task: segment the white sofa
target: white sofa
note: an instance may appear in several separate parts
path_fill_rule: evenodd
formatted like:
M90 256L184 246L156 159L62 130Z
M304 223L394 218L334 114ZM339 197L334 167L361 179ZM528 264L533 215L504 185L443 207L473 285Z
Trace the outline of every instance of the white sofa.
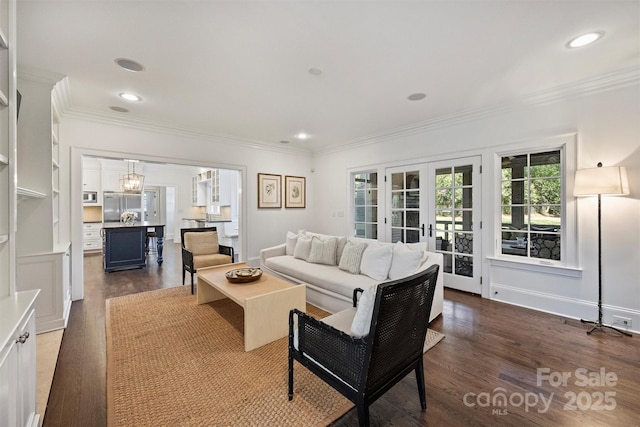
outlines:
M339 268L340 261L347 241L351 241L351 249L356 245L366 243L368 251L370 245L373 250L382 246L388 246L394 254L399 253L395 260L399 264L402 257L401 251L409 248L422 254L422 259L417 267L403 273L392 265L390 270L394 270L393 278L398 278L398 274L407 276L435 264L440 266L432 309L430 316L430 321L442 313L443 305L443 259L442 254L426 251L426 243L419 243L407 245L382 242L365 239L326 235L302 231L294 234L290 231L287 235L287 242L273 247L262 249L260 253L260 267L265 272L297 284L305 283L307 287L307 301L312 304L333 314L352 306L353 289L358 288L366 289L376 284L391 280L389 277L375 279L362 273L354 274ZM296 251L298 239L302 235L303 239L316 237L322 241L334 238L337 242L335 260L333 265L315 262L310 262L302 257ZM369 266L371 265L371 256L364 251L362 267L366 258ZM391 263L395 262L392 256ZM399 245L405 246L400 249ZM381 267L377 264L375 268Z

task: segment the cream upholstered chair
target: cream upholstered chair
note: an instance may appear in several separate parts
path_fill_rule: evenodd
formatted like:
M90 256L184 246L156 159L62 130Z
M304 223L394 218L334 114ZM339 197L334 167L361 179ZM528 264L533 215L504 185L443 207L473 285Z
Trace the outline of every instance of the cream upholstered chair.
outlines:
M184 286L186 272L189 271L191 276L191 293L194 294L194 275L200 268L231 263L234 263L234 251L232 247L221 245L218 242L218 236L216 227L203 227L201 228L191 228L181 229L183 273L182 277Z

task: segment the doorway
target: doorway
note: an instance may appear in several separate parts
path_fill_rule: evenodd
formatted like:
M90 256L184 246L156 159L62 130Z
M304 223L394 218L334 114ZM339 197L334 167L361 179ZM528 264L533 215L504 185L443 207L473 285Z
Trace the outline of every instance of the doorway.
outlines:
M162 215L160 205L160 189L155 187L145 187L143 195L143 221L153 223L158 223L162 222L163 215Z

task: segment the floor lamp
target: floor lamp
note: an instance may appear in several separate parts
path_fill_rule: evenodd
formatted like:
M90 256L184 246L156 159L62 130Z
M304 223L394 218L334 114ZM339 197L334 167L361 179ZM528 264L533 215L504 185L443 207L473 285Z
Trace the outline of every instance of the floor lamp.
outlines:
M629 194L629 189L625 167L602 167L601 161L596 168L590 168L577 170L575 176L574 195L578 197L583 196L592 196L597 195L598 205L598 321L589 321L582 319L581 322L594 325L586 334L590 334L595 331L604 331L604 328L612 329L620 333L629 336L632 334L607 325L602 324L602 265L601 248L602 244L601 233L601 195L624 195Z

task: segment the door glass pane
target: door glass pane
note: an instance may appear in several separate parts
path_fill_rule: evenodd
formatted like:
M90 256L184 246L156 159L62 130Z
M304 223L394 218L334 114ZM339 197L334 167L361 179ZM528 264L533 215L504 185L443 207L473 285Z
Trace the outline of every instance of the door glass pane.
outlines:
M420 241L420 231L416 230L406 230L406 239L405 243L416 243Z
M369 190L366 194L366 203L369 205L377 205L377 194L378 194L377 190Z
M419 200L419 191L408 191L406 195L406 208L418 208L420 207Z
M451 239L453 238L453 234L449 232L437 231L436 234L436 251L452 251L452 243Z
M395 243L399 241L402 242L404 242L403 235L403 229L397 228L392 228L392 243Z
M400 210L395 210L393 211L392 212L392 227L403 227L404 225L404 211Z
M404 181L404 173L395 173L391 175L392 177L392 191L397 190L402 190L405 188Z
M396 192L392 193L392 208L404 208L404 193L400 192Z
M446 187L450 187L452 185L451 172L451 168L436 169L436 183L435 181L436 188Z
M419 211L407 211L406 214L406 226L408 227L415 228L419 228L420 226L420 215Z
M473 277L473 258L469 256L465 256L455 255L455 274L460 276Z
M407 172L406 177L406 188L409 189L418 189L420 188L419 175L419 171L413 171L411 172Z
M377 224L367 224L365 230L366 228L366 238L375 239L377 239Z
M445 273L452 273L453 269L452 268L452 255L450 254L446 254L446 253L442 255L444 255L443 264L443 269Z
M455 245L457 253L468 254L473 254L473 235L470 233L456 233L455 238Z
M436 209L448 209L452 207L452 203L451 190L449 189L437 189L436 192Z
M455 223L455 230L460 231L472 231L472 222L471 220L472 216L470 211L466 211L456 210L455 215L456 222Z
M436 229L449 229L453 221L452 210L436 210Z

